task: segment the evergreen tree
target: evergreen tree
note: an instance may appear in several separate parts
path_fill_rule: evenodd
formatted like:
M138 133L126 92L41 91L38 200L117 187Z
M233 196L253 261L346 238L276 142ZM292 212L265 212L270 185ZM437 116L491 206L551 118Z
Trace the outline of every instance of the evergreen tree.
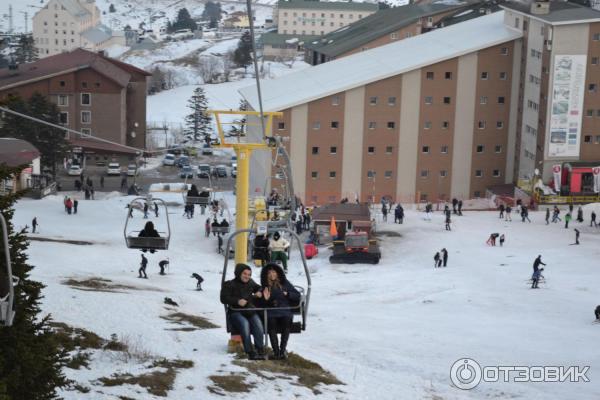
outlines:
M193 31L197 30L197 25L191 16L186 8L183 8L178 11L177 19L171 25L171 30L168 30L168 32L173 32L182 29L189 29Z
M245 31L238 43L238 45L234 53L234 61L237 66L241 67L245 67L252 63L252 41L251 36L249 31Z
M14 52L15 57L15 61L19 64L28 63L35 61L39 59L37 46L36 48L33 37L31 35L21 34L19 37L17 45Z
M213 2L209 0L205 5L204 9L201 16L201 20L206 21L211 21L211 25L214 21L219 22L222 18L222 10L220 2Z
M0 128L0 137L12 137L28 141L40 151L42 166L50 168L55 176L57 163L61 163L69 148L69 144L65 138L65 134L63 130L51 127L10 114L6 114L3 121L3 125ZM41 94L36 92L32 96L27 102L17 96L10 96L6 101L5 106L15 111L38 118L51 123L59 124L59 112L57 106Z
M109 7L109 12L112 13L116 12L116 8L115 8L114 4L111 3Z
M215 17L211 17L209 23L209 27L210 29L214 29L218 27L218 19Z
M0 211L7 221L13 275L19 278L19 285L15 287L15 307L16 313L12 327L0 327L0 400L13 400L28 399L45 400L58 398L55 389L67 386L67 381L61 371L65 363L65 353L60 350L55 335L49 328L49 316L41 316L40 301L42 297L41 292L44 286L40 283L30 279L30 273L33 267L27 263L26 251L28 246L27 238L23 232L15 232L11 222L14 213L13 204L21 194L9 194L0 197ZM0 180L4 180L20 172L22 168L11 168L2 163L0 167ZM5 271L5 262L4 249L0 249L0 270Z
M201 136L204 140L210 147L211 121L212 119L210 115L206 113L208 106L208 102L203 88L197 86L188 102L188 106L192 111L185 119L186 126L184 129L184 133L193 135L195 142Z

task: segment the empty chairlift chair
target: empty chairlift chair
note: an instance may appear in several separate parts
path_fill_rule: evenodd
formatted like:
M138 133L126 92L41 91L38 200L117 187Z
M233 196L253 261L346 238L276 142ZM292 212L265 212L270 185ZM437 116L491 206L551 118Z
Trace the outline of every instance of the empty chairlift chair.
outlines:
M128 231L128 227L130 219L128 213L124 229L124 234L127 247L131 249L138 249L143 251L147 250L153 252L159 250L168 250L170 240L171 232L167 205L162 199L149 197L147 198L139 197L132 200L129 205L128 212L133 206L136 201L148 202L150 204L157 202L161 204L163 208L163 215L165 216L167 224L167 232L145 232L145 228L139 231L132 230Z

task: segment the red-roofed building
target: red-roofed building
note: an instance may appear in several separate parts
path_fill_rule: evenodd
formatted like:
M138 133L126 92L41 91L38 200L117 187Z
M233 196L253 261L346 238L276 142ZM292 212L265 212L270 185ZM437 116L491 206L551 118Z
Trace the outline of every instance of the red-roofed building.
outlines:
M43 94L59 107L61 124L71 129L113 142L111 146L99 145L103 142L67 134L75 147L79 147L86 155L86 164L104 164L114 159L125 163L135 157L135 150L128 147L144 148L146 133L146 104L147 80L150 74L136 67L87 50L77 49L70 52L44 58L36 62L20 65L15 69L0 69L0 100L7 98L10 94L18 95L26 99L36 92Z

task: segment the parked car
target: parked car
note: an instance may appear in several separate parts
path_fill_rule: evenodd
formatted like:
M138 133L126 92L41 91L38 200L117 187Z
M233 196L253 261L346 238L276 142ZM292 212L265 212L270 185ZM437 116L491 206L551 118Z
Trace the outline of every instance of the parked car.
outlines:
M231 174L232 177L237 177L237 163L233 163L232 165Z
M188 156L182 155L175 161L175 165L180 168L181 168L184 166L189 166L190 164L190 160Z
M72 165L68 170L68 175L71 176L79 176L83 172L82 168L78 165Z
M211 168L209 164L200 164L198 167L198 177L201 178L209 178L211 170Z
M119 164L117 163L109 163L107 169L107 175L120 175L121 173L121 168Z
M180 178L193 178L194 176L193 169L191 165L183 165L180 171Z
M170 154L166 154L163 160L163 165L167 166L171 166L175 165L175 156L176 155L168 153Z
M202 149L202 154L205 155L213 155L213 151L212 147L211 147L207 144L205 144Z
M133 176L137 175L137 165L135 164L130 164L129 166L128 164L127 175L128 176Z
M221 178L222 177L227 177L227 170L225 166L223 165L219 165L215 168L216 170L216 175Z

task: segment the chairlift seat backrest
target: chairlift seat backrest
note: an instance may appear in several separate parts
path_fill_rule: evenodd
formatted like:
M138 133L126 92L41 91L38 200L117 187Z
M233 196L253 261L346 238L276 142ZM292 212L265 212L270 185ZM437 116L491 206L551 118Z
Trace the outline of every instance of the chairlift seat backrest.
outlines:
M158 237L160 238L152 237L145 237L131 236L127 236L127 247L133 249L138 249L161 250L168 250L169 243L169 239L165 237Z

